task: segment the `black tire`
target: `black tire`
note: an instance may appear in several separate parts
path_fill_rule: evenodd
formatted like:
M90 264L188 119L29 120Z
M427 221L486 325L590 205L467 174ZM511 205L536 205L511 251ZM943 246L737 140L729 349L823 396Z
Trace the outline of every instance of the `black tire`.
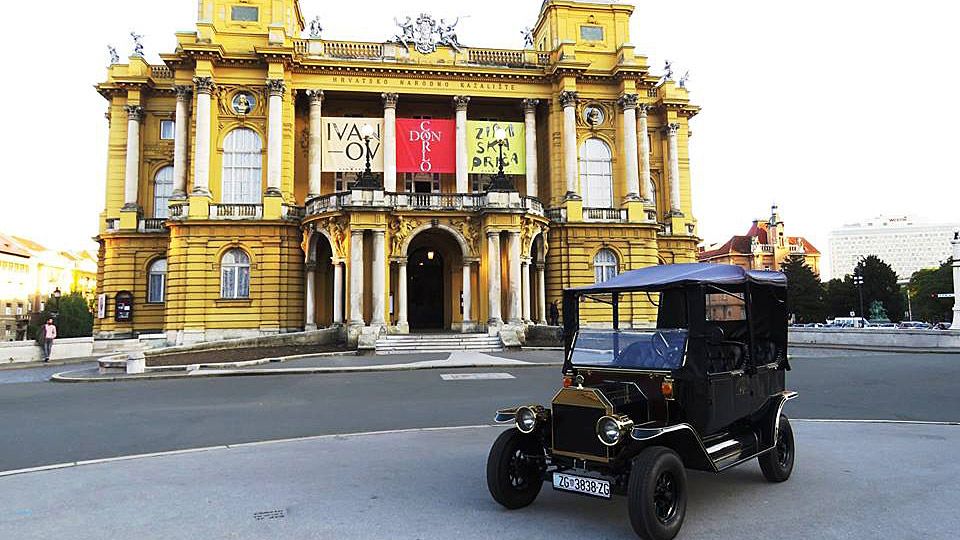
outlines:
M487 464L487 480L488 488L494 500L508 509L518 509L529 505L536 499L543 485L543 459L529 460L527 456L538 458L543 455L543 450L535 437L521 433L517 428L511 428L502 433L495 441L489 453Z
M764 477L771 482L782 482L787 480L790 476L794 467L795 455L794 435L788 419L785 415L780 415L780 425L777 440L773 450L762 455L758 459Z
M628 511L632 527L639 537L648 540L670 540L677 535L682 525L685 515L687 500L686 472L682 461L676 453L668 448L656 446L645 449L633 459L628 486Z

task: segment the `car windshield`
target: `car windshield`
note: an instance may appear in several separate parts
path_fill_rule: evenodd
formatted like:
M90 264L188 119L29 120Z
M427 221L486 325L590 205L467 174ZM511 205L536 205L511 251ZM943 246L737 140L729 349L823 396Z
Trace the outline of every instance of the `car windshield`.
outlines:
M682 366L688 332L684 329L632 330L604 330L582 329L578 332L571 356L571 361L574 365L636 369L677 369Z

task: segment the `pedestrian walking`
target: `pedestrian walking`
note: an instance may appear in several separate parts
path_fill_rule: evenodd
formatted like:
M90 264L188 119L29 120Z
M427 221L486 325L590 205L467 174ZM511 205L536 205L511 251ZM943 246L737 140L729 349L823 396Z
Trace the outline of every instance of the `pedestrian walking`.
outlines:
M57 336L57 327L55 326L52 318L50 318L40 330L41 340L41 345L44 361L45 363L49 361L52 350L53 343Z
M549 312L548 317L550 326L559 326L559 311L556 299L550 303L549 308Z

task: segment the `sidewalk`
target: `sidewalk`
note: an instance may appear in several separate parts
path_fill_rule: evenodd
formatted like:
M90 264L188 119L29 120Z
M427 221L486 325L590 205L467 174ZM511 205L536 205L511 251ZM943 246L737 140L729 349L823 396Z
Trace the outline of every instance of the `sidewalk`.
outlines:
M95 362L104 355L94 356L74 358L58 360L52 360L49 362L22 362L6 363L0 364L0 371L37 368L41 368L79 364L93 362Z
M551 351L484 353L465 351L456 351L449 353L438 353L366 356L351 354L300 355L240 363L235 362L189 366L167 367L142 374L110 373L101 375L97 369L69 371L56 374L50 379L55 382L112 382L134 380L237 376L394 371L447 368L517 367L562 366L562 357Z

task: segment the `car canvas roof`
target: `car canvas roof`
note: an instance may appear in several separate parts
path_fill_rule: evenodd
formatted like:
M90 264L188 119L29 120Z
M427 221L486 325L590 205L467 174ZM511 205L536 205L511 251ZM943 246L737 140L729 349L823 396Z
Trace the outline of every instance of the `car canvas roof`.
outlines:
M681 264L659 265L626 272L599 284L569 289L580 294L640 291L654 291L693 285L709 285L726 286L752 283L771 286L786 287L787 279L783 273L774 271L748 270L738 266L707 263L679 263Z

